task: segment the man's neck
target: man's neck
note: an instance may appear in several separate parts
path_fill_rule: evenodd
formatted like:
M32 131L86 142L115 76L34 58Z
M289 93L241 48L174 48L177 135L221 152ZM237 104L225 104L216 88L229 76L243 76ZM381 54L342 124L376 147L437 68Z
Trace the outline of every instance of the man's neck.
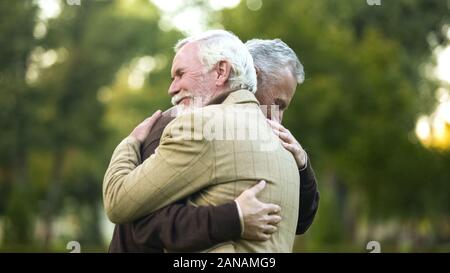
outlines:
M203 107L211 105L215 105L223 103L231 93L236 92L234 91L243 90L240 88L236 88L238 89L231 89L220 93L212 98L209 102L202 106L200 107ZM177 106L173 107L173 111L171 111L171 115L172 117L176 117L183 114L186 114L194 110L197 107L195 107L191 105L190 107Z
M230 89L221 93L218 95L212 98L205 106L217 104L221 104L230 94L236 91L240 90L242 89L239 88L235 89Z

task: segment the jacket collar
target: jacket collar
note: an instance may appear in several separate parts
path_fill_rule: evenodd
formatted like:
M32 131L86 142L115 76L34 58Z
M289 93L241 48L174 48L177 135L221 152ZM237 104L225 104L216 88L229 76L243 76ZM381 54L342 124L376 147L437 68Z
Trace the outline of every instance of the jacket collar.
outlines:
M208 105L217 104L233 104L254 103L258 105L259 105L259 103L253 93L245 89L242 89L238 90L225 93L212 100Z

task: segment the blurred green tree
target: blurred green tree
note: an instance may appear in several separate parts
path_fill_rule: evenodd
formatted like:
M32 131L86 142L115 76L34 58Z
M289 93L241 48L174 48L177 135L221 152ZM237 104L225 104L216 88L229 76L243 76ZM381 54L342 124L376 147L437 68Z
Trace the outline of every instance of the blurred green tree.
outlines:
M319 214L330 215L325 207L319 210L318 230L330 232L330 236L325 235L314 236L325 244L329 243L328 238L335 237L335 229L344 231L343 239L356 236L354 225L362 218L367 217L372 220L391 218L418 218L449 214L448 199L448 170L437 162L448 162L448 155L437 154L421 147L414 135L415 122L419 113L430 109L436 103L433 93L438 84L435 80L425 77L423 68L432 58L432 51L435 46L448 44L447 30L449 23L449 7L447 1L383 1L381 6L368 6L365 1L262 1L261 7L255 11L251 1L244 1L235 9L225 10L219 17L225 28L234 32L244 40L255 38L271 39L280 38L293 48L306 68L306 81L300 87L286 114L285 123L307 150L318 173L320 188L327 187L325 200L336 200L338 208L343 208L341 221L331 224Z
M127 1L86 1L80 6L71 6L60 0L61 14L42 23L37 16L37 8L34 1L17 1L13 4L2 2L1 62L1 83L6 91L2 96L2 126L7 134L1 136L1 158L1 194L9 197L9 203L0 206L6 215L5 237L7 244L30 243L35 216L39 216L42 225L43 247L47 250L54 246L54 225L57 217L73 208L85 212L78 215L81 227L78 233L80 242L98 246L102 244L100 231L101 183L113 146L133 127L122 127L120 122L127 119L130 110L135 112L132 125L145 118L160 106L167 106L166 96L167 80L161 81L162 75L167 78L168 68L165 54L173 54L172 45L181 35L175 31L160 35L158 10L148 1L140 0L131 2ZM156 56L160 67L154 70L149 78L152 82L151 88L146 84L135 94L125 91L128 96L119 96L121 101L110 105L102 99L102 91L115 85L122 70L144 56ZM32 35L37 24L44 24L46 31L44 37L36 37ZM112 121L106 118L110 115L119 119ZM114 90L114 97L124 90ZM26 183L26 187L18 187L17 183ZM152 89L153 97L147 94ZM109 114L105 116L105 107Z
M73 197L79 206L88 205L91 220L83 224L81 233L85 237L90 234L85 240L94 244L100 244L99 228L100 218L98 209L101 199L101 183L112 148L111 141L117 143L118 139L108 138L117 135L107 135L107 130L115 129L106 127L104 121L105 106L99 99L99 93L102 88L113 84L118 73L123 66L135 58L171 51L171 44L178 34L174 32L163 35L158 35L160 31L158 25L159 14L149 1L140 0L129 3L125 1L89 1L78 7L63 5L62 14L48 23L48 34L42 41L43 48L67 51L67 60L53 66L42 73L42 81L37 88L46 93L46 111L51 111L44 123L48 130L48 148L52 154L54 164L43 209L44 217L47 221L47 242L52 237L51 230L52 217L57 213L63 197ZM130 98L140 102L140 108L133 105L125 105L140 113L149 108L148 100L141 100L145 94L141 93L139 97ZM127 110L120 107L112 110L125 115ZM145 117L141 113L140 120Z
M23 202L23 200L32 200L33 188L30 182L27 170L29 166L27 155L30 149L34 145L31 140L35 129L33 111L35 107L32 102L36 92L26 85L25 78L29 53L35 44L33 33L37 8L32 1L0 1L0 8L0 88L1 92L0 107L0 126L2 133L0 140L0 197L0 212L7 214L7 221L5 221L5 240L25 244L32 240L33 222L32 218L33 212L31 203Z

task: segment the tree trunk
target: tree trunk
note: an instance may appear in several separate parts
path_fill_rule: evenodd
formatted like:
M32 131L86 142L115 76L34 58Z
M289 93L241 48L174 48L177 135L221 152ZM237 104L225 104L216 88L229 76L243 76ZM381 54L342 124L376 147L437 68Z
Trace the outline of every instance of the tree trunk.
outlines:
M60 200L61 194L61 186L62 175L64 160L64 153L62 149L59 149L54 152L53 157L53 163L50 183L45 205L44 206L43 216L44 224L44 249L47 250L50 248L54 233L53 226L54 216Z

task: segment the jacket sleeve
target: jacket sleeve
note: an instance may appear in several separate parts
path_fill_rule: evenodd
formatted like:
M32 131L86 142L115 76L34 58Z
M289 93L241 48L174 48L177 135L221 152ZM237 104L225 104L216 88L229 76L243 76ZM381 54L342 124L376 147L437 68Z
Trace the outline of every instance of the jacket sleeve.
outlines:
M154 154L147 159L140 165L140 142L134 137L127 137L116 147L103 181L103 194L105 211L109 219L114 223L123 223L130 222L190 195L208 186L213 176L213 163L211 150L211 143L201 136L201 126L193 126L193 115L184 115L173 120L166 128L161 139L160 145Z
M307 166L305 170L300 171L300 195L299 214L297 227L296 232L297 236L298 235L304 234L308 229L312 223L315 217L318 208L320 196L317 187L317 182L314 171L310 161L308 157Z
M198 251L209 248L217 244L236 239L240 237L240 223L235 201L216 206L206 206L196 207L182 203L172 204L134 222L132 230L133 236L139 243L147 246L167 249L172 252L191 252Z

